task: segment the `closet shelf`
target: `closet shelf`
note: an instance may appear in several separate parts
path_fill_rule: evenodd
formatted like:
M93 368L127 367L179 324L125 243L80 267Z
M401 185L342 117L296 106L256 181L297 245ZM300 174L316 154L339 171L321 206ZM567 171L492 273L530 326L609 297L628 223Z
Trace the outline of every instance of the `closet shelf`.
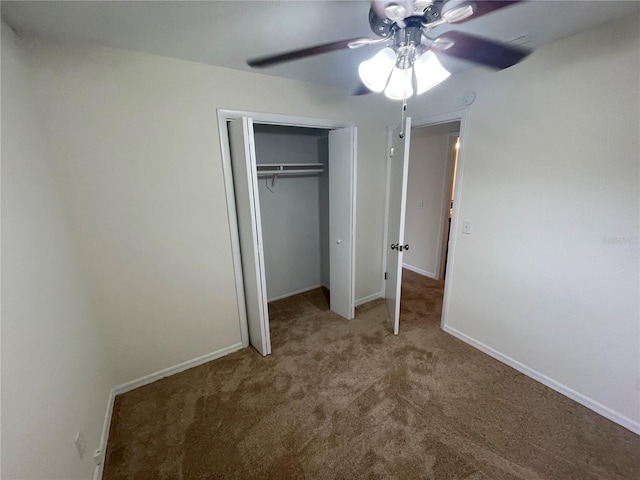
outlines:
M309 175L322 174L324 171L324 163L288 163L286 164L256 164L258 176L262 176L275 175L279 176L288 175Z

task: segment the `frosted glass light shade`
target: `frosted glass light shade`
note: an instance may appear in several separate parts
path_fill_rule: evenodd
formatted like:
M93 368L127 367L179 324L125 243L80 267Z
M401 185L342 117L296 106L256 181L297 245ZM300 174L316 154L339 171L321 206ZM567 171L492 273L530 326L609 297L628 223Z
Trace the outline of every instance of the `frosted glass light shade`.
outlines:
M437 57L432 51L427 51L420 56L414 63L413 67L416 75L417 93L419 95L436 86L450 76L450 73L442 66Z
M393 49L386 47L371 58L361 63L358 68L359 76L366 87L371 91L379 93L384 90L392 70L396 61L396 54Z
M395 67L391 73L386 89L384 91L385 96L394 100L403 100L403 98L408 98L413 95L412 78L412 68L402 69Z

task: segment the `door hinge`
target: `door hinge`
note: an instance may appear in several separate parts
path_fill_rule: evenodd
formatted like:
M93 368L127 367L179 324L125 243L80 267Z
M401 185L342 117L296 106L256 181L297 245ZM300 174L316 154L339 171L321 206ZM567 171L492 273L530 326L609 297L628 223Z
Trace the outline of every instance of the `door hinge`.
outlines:
M392 146L389 150L389 156L392 157L393 157L394 153L394 149Z
M384 274L384 279L387 280L388 278L388 274L386 271Z

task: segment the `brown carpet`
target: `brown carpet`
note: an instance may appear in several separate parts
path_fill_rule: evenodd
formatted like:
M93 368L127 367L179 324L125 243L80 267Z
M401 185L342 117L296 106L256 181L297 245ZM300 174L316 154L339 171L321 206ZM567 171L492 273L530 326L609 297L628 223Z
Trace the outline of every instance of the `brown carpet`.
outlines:
M640 436L633 434L439 330L443 284L405 270L400 337L392 336L383 300L374 301L357 309L357 318L349 323L329 311L322 289L270 304L273 355L264 358L249 348L116 397L105 464L104 479L336 479L640 479Z

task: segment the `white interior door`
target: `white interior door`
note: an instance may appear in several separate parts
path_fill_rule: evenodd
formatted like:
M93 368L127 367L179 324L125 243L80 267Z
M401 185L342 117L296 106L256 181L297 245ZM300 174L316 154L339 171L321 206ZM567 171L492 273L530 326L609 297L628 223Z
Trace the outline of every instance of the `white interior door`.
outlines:
M404 126L400 126L392 132L392 138L389 165L389 189L387 234L386 265L387 275L385 289L385 296L390 319L393 326L394 334L399 334L400 301L402 274L402 266L403 250L405 249L404 238L407 184L410 144L411 118L407 116ZM404 131L404 137L400 138L400 131Z
M329 131L329 227L330 249L330 310L348 319L352 319L354 315L354 290L353 279L354 241L353 228L354 210L353 185L356 133L355 128L344 128Z
M271 351L265 271L257 178L254 134L252 118L242 118L229 122L229 140L237 216L247 319L250 344L263 355L269 355Z

